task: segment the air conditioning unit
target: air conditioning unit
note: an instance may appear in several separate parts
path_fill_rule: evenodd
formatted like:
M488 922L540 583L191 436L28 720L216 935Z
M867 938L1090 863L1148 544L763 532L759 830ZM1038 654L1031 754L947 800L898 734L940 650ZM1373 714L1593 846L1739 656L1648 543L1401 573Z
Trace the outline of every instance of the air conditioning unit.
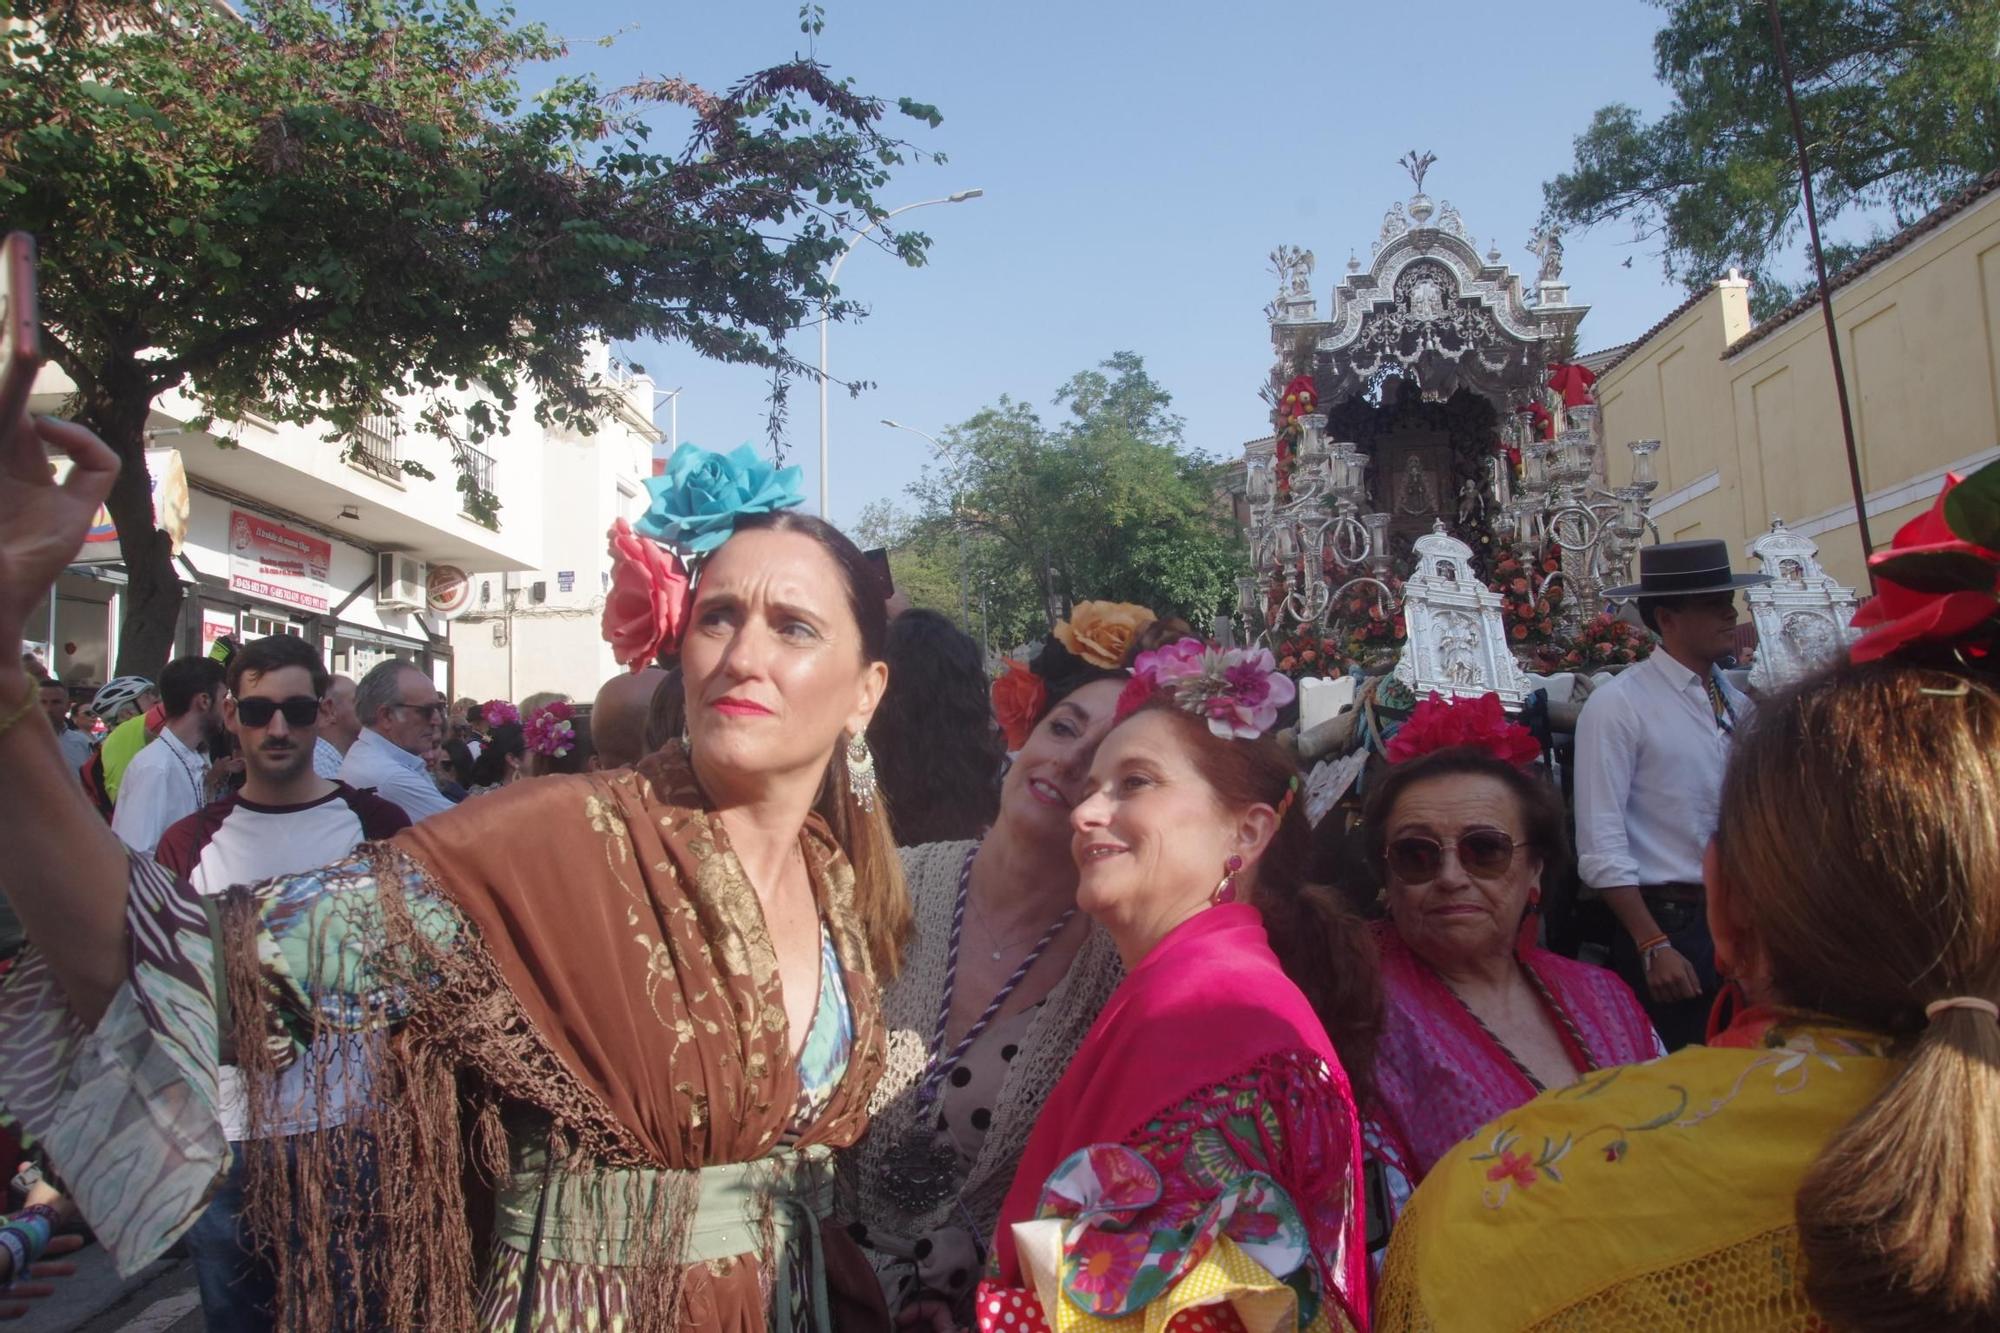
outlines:
M386 552L379 554L376 587L376 604L383 609L422 610L426 604L426 583L428 571L425 563L405 554Z

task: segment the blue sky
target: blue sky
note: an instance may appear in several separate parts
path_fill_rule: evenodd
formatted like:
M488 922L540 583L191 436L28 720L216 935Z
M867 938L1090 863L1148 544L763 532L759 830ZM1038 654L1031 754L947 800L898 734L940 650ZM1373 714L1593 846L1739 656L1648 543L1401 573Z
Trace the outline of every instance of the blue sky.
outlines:
M908 216L934 239L929 265L909 270L888 254L863 248L841 270L841 289L870 308L865 321L831 329L832 372L876 382L860 399L830 395L832 517L847 524L869 500L903 497L929 453L924 441L878 424L886 416L935 434L1007 393L1043 407L1063 379L1122 348L1139 352L1186 419L1189 446L1221 456L1267 428L1259 391L1271 358L1262 308L1274 290L1265 255L1281 241L1315 250L1322 307L1352 248L1365 261L1385 207L1411 193L1397 158L1410 148L1437 153L1427 192L1457 205L1484 247L1495 240L1518 272L1535 266L1524 247L1541 205L1541 181L1569 164L1572 140L1599 105L1622 100L1656 112L1667 100L1652 74L1651 41L1662 12L1643 0L1137 4L1088 1L829 0L819 56L866 92L929 101L944 114L937 131L910 122L912 138L951 160L907 168L879 197L891 206L978 186L985 198ZM574 63L614 80L673 73L716 86L803 50L795 0L519 1L520 13L574 40ZM1586 351L1632 338L1679 302L1650 251L1619 225L1565 240L1572 299L1594 307L1581 332ZM718 449L763 438L765 376L705 362L679 347L624 347L667 388L681 386L679 437ZM817 410L811 384L794 387L788 441L816 493ZM796 344L808 361L817 351L810 330Z

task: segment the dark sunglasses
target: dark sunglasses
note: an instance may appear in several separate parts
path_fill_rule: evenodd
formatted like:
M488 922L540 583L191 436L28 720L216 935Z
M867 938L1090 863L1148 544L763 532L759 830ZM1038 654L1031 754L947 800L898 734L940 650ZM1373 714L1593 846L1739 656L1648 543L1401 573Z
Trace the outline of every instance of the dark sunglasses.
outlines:
M313 724L320 715L321 699L309 696L295 696L281 701L262 697L240 698L237 703L238 718L243 724L253 728L259 728L269 725L275 713L282 712L288 725L297 729Z
M422 704L404 703L398 702L394 707L419 711L429 718L435 720L443 716L448 708L448 704L441 702Z
M1517 845L1511 835L1497 830L1471 830L1456 839L1455 851L1458 862L1468 875L1482 879L1494 879L1504 874L1512 864ZM1386 859L1389 870L1401 882L1413 884L1426 883L1436 878L1442 868L1445 845L1432 838L1412 835L1393 840L1387 846Z

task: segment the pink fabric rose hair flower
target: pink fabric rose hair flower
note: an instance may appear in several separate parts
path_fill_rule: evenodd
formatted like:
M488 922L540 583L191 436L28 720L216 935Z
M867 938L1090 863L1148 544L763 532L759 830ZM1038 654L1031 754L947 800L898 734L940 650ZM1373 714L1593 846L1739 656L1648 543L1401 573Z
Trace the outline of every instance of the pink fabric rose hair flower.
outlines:
M615 659L635 673L653 665L662 650L676 647L683 631L688 607L690 582L686 570L673 551L635 532L622 517L610 529L611 581L602 617L602 638L612 646Z

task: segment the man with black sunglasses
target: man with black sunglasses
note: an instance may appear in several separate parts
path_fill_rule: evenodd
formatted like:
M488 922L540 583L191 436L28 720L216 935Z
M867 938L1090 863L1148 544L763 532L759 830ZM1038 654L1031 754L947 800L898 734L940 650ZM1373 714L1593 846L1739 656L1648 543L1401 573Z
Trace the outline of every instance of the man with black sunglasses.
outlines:
M205 895L338 862L361 841L386 838L411 824L404 810L379 796L317 775L312 764L331 677L312 646L299 637L280 635L251 641L236 652L227 668L221 720L238 743L246 772L241 789L171 826L160 839L154 859ZM187 1237L209 1328L273 1328L276 1276L268 1258L255 1253L242 1228L242 1143L252 1135L239 1071L223 1064L218 1077L219 1115L236 1157L231 1172ZM258 1127L258 1138L285 1138L334 1128L344 1122L354 1053L338 1037L318 1040L282 1081L276 1103Z

